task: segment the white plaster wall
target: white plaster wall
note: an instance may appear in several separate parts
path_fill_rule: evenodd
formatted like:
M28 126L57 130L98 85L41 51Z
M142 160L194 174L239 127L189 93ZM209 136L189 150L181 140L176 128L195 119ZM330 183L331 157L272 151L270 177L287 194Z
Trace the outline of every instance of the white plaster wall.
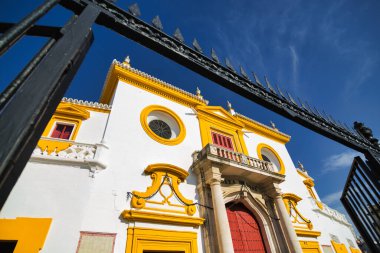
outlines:
M90 116L87 120L83 120L76 137L76 142L87 143L92 144L99 143L102 139L106 124L108 117L109 113L97 112L89 110L88 111L90 112Z
M42 252L50 253L53 252L60 253L75 252L79 238L79 233L80 225L84 215L84 209L92 187L92 178L90 178L88 169L64 165L29 162L20 177L13 189L0 214L1 218L13 219L19 217L53 218L50 229Z
M133 86L119 82L113 101L113 107L106 130L105 140L109 148L109 163L107 168L96 175L96 179L94 183L94 190L85 211L86 214L82 223L81 230L100 232L110 232L117 233L115 245L115 252L124 252L126 245L126 232L128 225L133 225L119 217L122 211L130 208L129 200L126 199L127 193L135 190L145 192L147 187L151 185L150 177L144 175L143 171L149 164L160 163L170 163L188 171L192 163L191 153L202 148L198 121L192 109L182 105ZM171 109L181 118L186 128L186 136L182 143L174 146L163 145L150 138L143 129L140 122L140 112L149 105L160 105ZM196 190L196 179L194 175L190 175L185 183L180 184L180 190L186 198L198 201ZM179 230L189 230L198 232L198 244L202 253L202 238L199 228L191 228L175 227ZM173 229L174 226L150 224L148 227ZM199 216L198 211L194 216Z

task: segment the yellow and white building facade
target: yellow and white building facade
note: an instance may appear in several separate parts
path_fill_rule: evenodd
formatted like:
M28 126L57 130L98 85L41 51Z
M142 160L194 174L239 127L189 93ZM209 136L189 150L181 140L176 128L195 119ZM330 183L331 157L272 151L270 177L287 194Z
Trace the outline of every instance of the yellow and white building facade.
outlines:
M106 79L99 103L64 98L46 128L28 163L0 213L0 252L28 253L47 252L135 253L160 252L206 253L261 252L296 253L300 252L319 253L361 252L358 248L352 228L344 216L321 202L314 188L314 181L301 166L295 166L286 148L286 144L291 138L274 127L270 127L237 113L230 104L226 108L209 105L198 90L192 94L131 67L128 59L123 62L113 61Z

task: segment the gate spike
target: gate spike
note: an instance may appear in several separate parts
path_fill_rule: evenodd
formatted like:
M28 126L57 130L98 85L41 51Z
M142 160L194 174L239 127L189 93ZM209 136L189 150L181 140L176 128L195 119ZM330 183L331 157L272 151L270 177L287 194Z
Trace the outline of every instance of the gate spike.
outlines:
M278 92L282 97L286 99L285 95L283 93L278 85L276 83L276 87Z
M225 63L228 69L229 69L236 73L236 72L231 63L229 59L227 58L225 58Z
M254 71L252 71L253 77L254 75L255 82L256 84L262 87L264 87L263 84L262 84Z
M175 36L173 37L182 43L184 43L184 38L179 28L176 28L176 29L173 36Z
M240 72L243 77L250 81L250 80L247 74L242 66L240 66Z
M333 124L334 124L329 118L326 112L322 109L322 114L325 120L330 123Z
M291 95L290 94L289 92L286 92L290 100L290 102L291 102L296 105L298 105Z
M219 59L214 49L212 47L211 52L211 56L214 61L218 63L220 63Z
M137 3L132 4L131 6L129 6L128 10L133 16L137 17L141 16L141 13L139 7Z
M266 75L265 77L264 75L266 84L268 87L269 91L275 94L276 94L275 90L274 90L269 81Z
M158 15L154 17L152 21L153 26L159 30L163 30L163 26L161 21Z
M203 51L198 42L196 38L195 37L192 44L194 48L194 49L200 53L203 53Z
M319 117L323 118L323 117L317 108L313 106L314 109Z
M301 107L305 110L307 110L306 106L304 104L301 99L297 96L296 97L296 98L298 101Z
M308 103L308 102L305 101L307 108L308 106L308 111L312 114L316 116L318 115L313 111L311 107Z

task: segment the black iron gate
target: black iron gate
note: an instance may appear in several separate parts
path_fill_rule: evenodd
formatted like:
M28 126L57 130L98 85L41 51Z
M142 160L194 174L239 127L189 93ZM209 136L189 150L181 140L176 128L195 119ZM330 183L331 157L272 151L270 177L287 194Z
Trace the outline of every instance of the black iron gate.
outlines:
M366 154L367 162L365 162L359 157L355 157L342 195L341 200L347 211L370 249L374 252L380 252L380 171L375 167L373 163L379 163L378 158L373 154Z

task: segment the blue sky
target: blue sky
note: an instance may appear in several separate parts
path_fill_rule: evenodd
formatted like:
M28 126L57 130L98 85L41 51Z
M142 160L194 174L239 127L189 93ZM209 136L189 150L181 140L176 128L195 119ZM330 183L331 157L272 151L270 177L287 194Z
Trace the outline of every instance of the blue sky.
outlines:
M266 74L272 84L277 84L285 90L351 126L354 121L362 121L373 129L375 136L380 137L380 80L380 2L375 0L359 1L304 1L282 0L272 1L262 0L254 1L250 0L188 1L151 0L138 2L142 13L141 19L149 22L155 15L159 15L166 33L172 34L178 26L181 30L186 42L189 46L195 36L207 55L213 47L221 59L228 57L237 70L241 64L247 71L253 70L263 79ZM221 105L226 107L226 100L230 101L236 111L266 124L273 121L280 130L292 136L292 140L287 146L295 164L300 160L315 180L317 190L321 198L333 208L344 209L339 201L340 193L343 188L355 152L343 146L310 131L233 93L142 46L100 26L94 26L95 40L84 62L66 95L75 98L97 101L110 63L114 58L121 60L129 54L132 66L191 92L195 92L197 85L201 90L203 95L213 105ZM6 54L0 57L0 86L1 90L10 82L47 39L29 37L20 41ZM0 5L0 21L17 22L43 1L3 0ZM41 24L62 25L70 18L70 12L59 6L37 23ZM132 2L118 1L117 5L125 9Z

